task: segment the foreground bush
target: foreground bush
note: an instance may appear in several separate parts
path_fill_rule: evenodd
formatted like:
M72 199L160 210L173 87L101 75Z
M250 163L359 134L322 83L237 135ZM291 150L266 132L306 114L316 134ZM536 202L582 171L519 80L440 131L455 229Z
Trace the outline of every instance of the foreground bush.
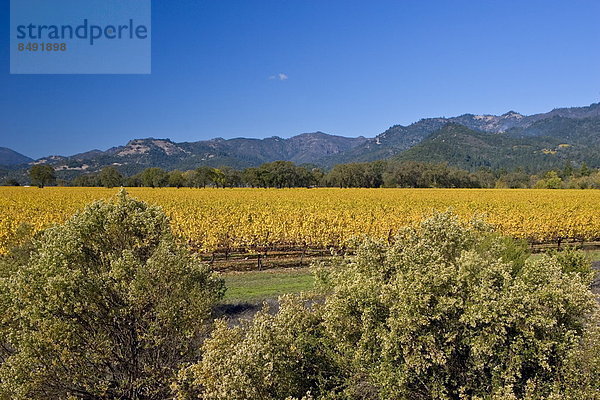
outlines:
M251 322L234 327L219 323L211 338L203 344L203 360L179 372L178 398L229 399L281 399L287 397L329 399L476 399L598 398L600 334L594 318L598 307L589 288L591 272L586 260L574 252L549 255L533 259L520 244L492 233L484 226L474 223L464 226L450 214L441 214L423 222L419 228L402 230L393 244L364 241L355 257L337 261L334 269L322 269L319 273L325 299L285 298L275 316L263 311Z
M204 398L253 399L284 399L291 393L305 393L322 382L332 380L339 372L324 343L324 332L319 311L305 308L305 303L293 297L282 297L280 311L272 316L267 308L258 313L251 322L243 321L241 326L229 328L224 320L217 322L214 335L203 347L203 362L180 371L178 390L180 399Z
M196 359L199 340L206 332L206 325L213 303L223 295L223 284L203 265L178 246L171 235L168 220L160 209L132 199L121 193L114 201L94 203L62 225L49 229L35 241L27 253L19 251L0 259L0 398L15 399L166 399L170 392L169 386L176 372L185 363Z

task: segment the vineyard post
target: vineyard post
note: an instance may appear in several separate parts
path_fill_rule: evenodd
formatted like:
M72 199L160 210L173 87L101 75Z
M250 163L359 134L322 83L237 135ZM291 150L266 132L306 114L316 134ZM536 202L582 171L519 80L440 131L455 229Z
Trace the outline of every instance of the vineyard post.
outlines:
M307 245L308 244L304 243L301 254L300 259L300 264L301 268L303 266L303 262L307 247Z

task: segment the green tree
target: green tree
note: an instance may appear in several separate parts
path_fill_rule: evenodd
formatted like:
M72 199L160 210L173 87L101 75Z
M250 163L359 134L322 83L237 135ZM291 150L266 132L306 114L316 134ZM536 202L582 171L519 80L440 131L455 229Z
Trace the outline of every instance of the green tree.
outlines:
M195 171L193 170L190 170L183 172L184 186L192 188L195 187L195 183L194 181L195 175Z
M262 172L259 168L251 167L245 169L242 174L242 177L245 184L253 188L258 187L267 187L262 176Z
M218 176L222 177L222 180L220 182L222 187L237 187L241 185L242 181L242 176L240 172L232 168L227 166L223 166L218 169Z
M127 177L124 182L125 186L130 187L138 187L143 186L141 177L141 173L139 173L132 176Z
M346 399L415 399L419 400L476 399L584 399L597 397L600 363L600 331L597 327L598 306L590 289L591 268L585 258L574 252L530 258L525 245L497 235L481 222L461 223L456 216L444 213L425 220L419 227L402 229L392 243L365 240L352 258L340 258L325 268L316 269L324 299L287 298L275 316L265 312L252 321L232 328L221 322L203 346L203 359L180 372L178 385L181 399L191 392L205 399L287 398Z
M367 163L351 163L347 164L338 164L331 170L327 176L327 180L330 185L337 186L341 188L360 187L367 187L366 172Z
M582 176L577 178L572 178L569 182L569 188L586 189L600 189L600 172L596 171L598 172L591 173L586 176Z
M142 185L146 187L158 188L167 186L168 182L168 175L165 171L160 168L155 167L145 169L141 174L140 178Z
M530 181L531 177L527 174L520 170L516 170L508 173L501 173L496 183L496 188L526 188L530 187Z
M169 186L179 188L185 186L186 181L184 176L182 172L178 170L174 170L174 171L169 172L168 178L169 184Z
M115 200L95 202L63 224L49 229L34 241L30 256L19 262L10 261L8 256L0 260L0 398L21 399L163 399L169 396L169 385L178 369L187 362L195 360L198 341L204 335L213 304L223 295L223 283L197 258L192 256L174 240L167 217L159 208L131 199L122 191Z
M582 164L579 172L581 176L589 176L592 172L585 162L582 163Z
M99 180L99 178L97 174L82 174L74 178L72 182L72 186L81 187L89 187L100 186L101 184Z
M575 171L575 170L572 163L569 161L567 161L562 171L561 176L563 179L567 179L574 175Z
M20 186L20 184L16 179L12 178L9 178L5 180L3 184L5 186Z
M99 182L100 180L101 185L107 188L120 187L123 183L123 176L119 172L114 166L109 166L102 169L98 176Z
M562 180L558 174L558 173L554 171L550 171L546 176L546 184L549 189L560 189L562 185Z
M201 166L195 170L195 173L193 178L194 184L197 187L205 188L208 185L214 183L216 178L216 174L215 169L207 166Z
M562 180L556 171L550 171L545 174L544 178L537 181L534 188L553 189L560 189L562 186Z
M325 184L325 174L320 168L316 167L312 167L309 171L311 176L310 178L309 185L317 186L321 186Z
M29 175L32 181L32 183L40 188L42 188L48 184L50 184L54 182L56 178L54 169L50 165L36 164L29 169Z
M474 177L480 187L485 188L491 188L495 187L496 179L494 172L489 168L480 168L474 173Z
M262 164L259 168L258 174L265 187L274 187L279 188L300 186L302 185L298 171L298 167L295 166L293 162L287 161L276 161L268 163Z
M216 168L212 170L211 179L211 183L217 188L221 187L224 188L226 183L226 175L220 170Z

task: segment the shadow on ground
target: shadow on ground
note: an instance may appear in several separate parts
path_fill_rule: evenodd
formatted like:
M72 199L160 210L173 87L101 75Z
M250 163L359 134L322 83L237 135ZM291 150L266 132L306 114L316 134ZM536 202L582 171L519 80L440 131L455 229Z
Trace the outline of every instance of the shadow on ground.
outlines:
M279 310L279 303L277 299L268 298L266 299L254 302L226 303L220 304L215 307L214 312L215 317L220 318L228 318L230 322L234 325L242 320L249 320L266 305L269 309L269 313L274 314Z

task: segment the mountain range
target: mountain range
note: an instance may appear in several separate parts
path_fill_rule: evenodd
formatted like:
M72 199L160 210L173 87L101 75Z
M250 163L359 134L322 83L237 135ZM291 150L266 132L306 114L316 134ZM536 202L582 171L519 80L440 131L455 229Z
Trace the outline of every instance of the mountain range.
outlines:
M34 160L30 158L11 149L4 147L0 147L0 166L8 166L24 164L34 161Z
M522 167L534 171L560 167L568 161L578 164L585 162L592 167L600 167L600 102L584 107L558 108L549 112L527 116L511 111L498 116L466 114L455 117L426 118L407 126L395 125L372 138L353 138L331 135L321 132L305 133L289 138L272 137L263 139L236 138L232 139L219 138L201 141L177 143L167 139L148 138L131 140L126 145L114 147L105 151L95 150L70 156L50 156L35 160L6 148L0 148L0 176L14 175L24 171L35 163L44 163L53 166L60 176L67 178L86 172L95 172L108 165L114 165L126 174L132 174L148 167L155 166L170 170L175 169L187 170L203 165L217 167L226 165L236 168L243 168L277 160L293 161L298 164L312 164L327 168L340 163L373 161L387 158L433 162L444 162L473 171L479 167L508 168Z

